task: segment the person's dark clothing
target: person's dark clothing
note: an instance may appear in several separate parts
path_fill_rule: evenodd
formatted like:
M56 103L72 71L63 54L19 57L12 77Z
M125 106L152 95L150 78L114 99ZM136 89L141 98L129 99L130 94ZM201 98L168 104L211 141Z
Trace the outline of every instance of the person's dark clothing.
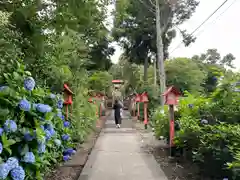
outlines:
M120 114L122 106L118 103L113 105L115 106L113 108L114 110L115 124L121 124L121 114Z

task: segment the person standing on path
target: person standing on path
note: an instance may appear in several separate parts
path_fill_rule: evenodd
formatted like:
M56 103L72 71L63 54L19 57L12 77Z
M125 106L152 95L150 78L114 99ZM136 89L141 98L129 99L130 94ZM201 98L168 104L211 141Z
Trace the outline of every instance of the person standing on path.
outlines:
M117 128L120 128L121 120L121 111L122 107L118 100L115 100L114 106L113 107L114 111L115 123Z

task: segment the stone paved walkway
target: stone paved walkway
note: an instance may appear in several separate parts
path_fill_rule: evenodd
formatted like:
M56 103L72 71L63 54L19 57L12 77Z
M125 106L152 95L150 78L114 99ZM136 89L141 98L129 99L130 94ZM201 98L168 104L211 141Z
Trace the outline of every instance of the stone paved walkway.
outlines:
M129 118L129 113L125 111L124 116L121 129L116 129L114 124L113 113L106 122L106 126L101 133L99 137L79 178L79 180L167 180L166 176L160 168L156 161L152 155L145 152L144 151L141 146L142 144L141 139L136 130L132 128L132 122Z

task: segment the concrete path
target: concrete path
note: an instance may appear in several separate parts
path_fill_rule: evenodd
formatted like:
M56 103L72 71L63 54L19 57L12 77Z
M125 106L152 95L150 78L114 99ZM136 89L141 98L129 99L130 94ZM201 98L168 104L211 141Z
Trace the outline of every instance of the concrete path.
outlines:
M132 128L132 122L129 118L129 113L125 111L124 114L124 118L122 122L122 127L116 130L113 118L113 113L107 120L105 129L101 133L80 176L78 180L167 180L165 175L157 163L152 155L145 152L142 147L142 141L136 130Z

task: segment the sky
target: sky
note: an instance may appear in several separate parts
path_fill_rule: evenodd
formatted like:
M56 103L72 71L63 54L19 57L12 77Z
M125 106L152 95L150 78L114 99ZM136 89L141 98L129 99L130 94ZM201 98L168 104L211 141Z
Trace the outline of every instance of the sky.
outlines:
M181 43L182 39L180 34L173 40L169 48L170 58L177 57L191 57L194 55L204 53L207 49L212 48L216 48L221 55L222 56L228 53L232 53L236 58L234 62L237 69L240 69L240 24L238 20L237 20L240 16L240 0L228 0L228 2L220 9L197 31L193 34L197 37L196 41L186 48L182 43L176 50L175 48ZM190 33L198 26L213 12L226 0L200 0L200 3L192 17L178 28L182 29L186 29ZM116 42L112 44L116 48L115 54L111 57L112 63L117 63L119 57L123 51L120 46L119 47ZM108 20L112 21L111 16ZM114 9L111 6L110 9Z

